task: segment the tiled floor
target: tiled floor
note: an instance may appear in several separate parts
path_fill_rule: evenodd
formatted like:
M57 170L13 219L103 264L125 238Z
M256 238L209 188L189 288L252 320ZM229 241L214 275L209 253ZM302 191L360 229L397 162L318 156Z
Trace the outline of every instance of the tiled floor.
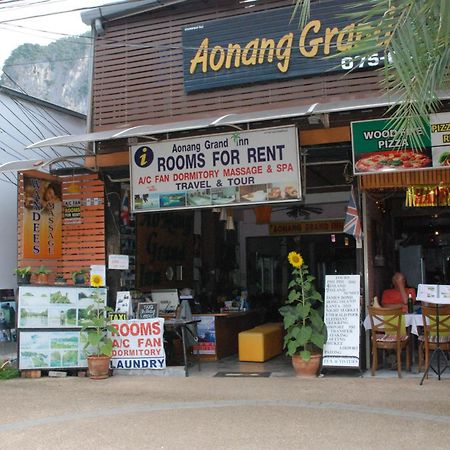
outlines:
M239 362L237 355L229 357L217 361L201 362L199 372L197 361L192 357L189 367L189 377L212 377L227 374L231 377L248 376L256 376L260 372L263 376L276 377L296 377L291 364L291 359L283 354L263 363L249 362ZM0 342L0 360L10 358L16 358L16 343L6 342ZM358 370L350 369L345 369L337 370L327 369L323 371L323 376L358 377L362 374ZM397 378L397 371L385 368L378 369L374 378ZM419 382L423 375L423 372L418 373L417 366L413 366L412 371L402 370L402 378L417 378ZM167 367L165 376L184 376L184 369L181 365L174 367ZM444 379L450 379L450 368L449 366L441 376ZM147 375L162 375L161 371L145 371ZM437 379L437 375L430 369L429 379ZM370 370L362 373L364 377L371 378Z
M261 372L265 373L269 372L271 377L294 377L295 374L291 364L291 358L284 355L281 355L263 363L239 362L237 356L228 357L218 361L205 362L201 362L201 370L199 371L196 361L192 361L189 368L189 376L194 377L204 376L207 377L214 376L218 373L228 372L234 377L236 373L252 373ZM325 369L322 376L357 377L361 376L361 372L354 369L341 369L337 370L329 369ZM374 378L398 378L397 370L393 370L386 368L380 368L376 373ZM402 369L402 378L416 378L419 380L423 377L423 372L418 372L417 366L413 366L411 372ZM440 377L444 379L450 379L450 366ZM362 372L362 376L366 377L372 377L370 370ZM438 377L431 369L428 375L430 379Z

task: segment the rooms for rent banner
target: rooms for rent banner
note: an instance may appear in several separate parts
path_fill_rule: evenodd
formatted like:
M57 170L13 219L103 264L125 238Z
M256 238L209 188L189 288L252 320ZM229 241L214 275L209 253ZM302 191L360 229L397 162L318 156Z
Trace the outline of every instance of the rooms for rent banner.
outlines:
M301 189L298 150L297 129L292 126L252 131L228 133L137 145L131 147L130 158L132 185L132 211L137 212L207 207L234 206L263 203L268 201L279 202L297 200L301 198Z
M24 178L23 228L24 258L39 259L55 259L61 257L62 251L62 214L61 185L59 182L25 176Z

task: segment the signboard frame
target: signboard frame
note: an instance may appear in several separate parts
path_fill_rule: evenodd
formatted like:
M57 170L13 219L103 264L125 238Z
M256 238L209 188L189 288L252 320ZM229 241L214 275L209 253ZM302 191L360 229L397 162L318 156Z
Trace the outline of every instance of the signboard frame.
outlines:
M328 339L323 349L322 364L321 370L328 368L339 369L358 369L361 373L361 359L360 336L361 321L360 318L361 311L360 296L360 275L326 275L325 282L324 321L327 327ZM344 355L335 353L331 354L330 344L329 337L333 335L333 328L336 328L339 336L338 322L334 327L330 320L342 306L342 304L337 304L336 300L342 299L342 295L347 293L348 296L352 295L353 308L346 303L345 309L353 309L347 313L352 312L353 323L351 324L347 316L346 331L351 330L348 336L353 339L352 346L357 346L357 351L353 351L352 354ZM327 358L338 360L345 358L350 359L357 362L354 364L343 364L327 363ZM335 284L339 281L341 282L335 288L335 296L331 291L330 287L331 283ZM352 284L354 291L345 289L344 283ZM334 347L334 352L342 350L337 343ZM346 312L341 312L341 318L345 318L342 315ZM345 341L346 347L348 347L348 341ZM332 306L337 309L333 312ZM329 303L334 299L334 304ZM326 353L330 350L330 354ZM347 298L348 302L351 299Z
M327 73L344 73L350 70L371 70L384 66L385 58L391 61L391 54L384 55L381 51L365 57L343 54L340 58L335 56L347 48L348 42L353 40L354 32L349 31L355 26L345 13L352 0L342 0L338 3L324 0L311 4L310 18L303 28L299 29L297 21L292 19L292 7L285 7L235 15L230 17L187 24L182 29L183 57L183 75L185 92L189 93L246 84L307 77ZM325 43L323 36L325 29L337 30L334 41ZM354 10L360 9L353 5Z
M207 208L253 206L264 204L293 202L303 199L298 132L296 124L252 130L212 134L138 144L130 147L130 173L131 209L133 213L154 212Z
M420 150L412 150L413 145L408 136L397 136L395 127L390 125L392 118L382 118L380 119L374 119L358 121L353 121L350 123L352 152L353 174L358 175L366 175L390 172L390 173L418 171L436 169L432 164L432 154L430 130L429 123L423 123L424 141L424 147ZM364 158L373 158L385 156L386 161L389 159L389 155L394 155L396 161L393 161L384 168L379 170L363 170L364 164L359 162ZM414 154L423 155L423 163L427 162L427 166L415 167L406 167L402 162L402 168L398 163L402 161L404 152L415 158ZM358 170L358 162L362 168ZM358 141L363 138L363 143ZM413 164L420 164L418 161ZM364 135L368 135L367 139ZM377 143L376 147L373 146Z
M159 306L157 302L139 302L137 306L137 319L142 320L157 318L159 314ZM146 306L151 306L152 311L152 315L148 316L149 313L145 310L147 310Z

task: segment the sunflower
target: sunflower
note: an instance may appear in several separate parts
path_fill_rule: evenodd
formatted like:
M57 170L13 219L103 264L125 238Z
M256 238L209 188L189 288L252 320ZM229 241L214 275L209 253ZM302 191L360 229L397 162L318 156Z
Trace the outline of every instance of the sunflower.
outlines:
M296 268L300 268L303 264L304 261L303 260L302 256L298 253L294 251L293 251L288 254L288 258L289 262L292 266Z
M103 286L103 280L101 275L99 274L92 274L90 278L90 283L92 287L98 287Z

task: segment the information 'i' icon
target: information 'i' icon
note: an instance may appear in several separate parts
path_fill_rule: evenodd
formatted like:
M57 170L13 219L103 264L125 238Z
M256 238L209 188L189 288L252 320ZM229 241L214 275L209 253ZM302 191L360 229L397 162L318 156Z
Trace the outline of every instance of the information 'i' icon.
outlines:
M154 154L152 149L150 147L146 146L142 146L137 149L135 153L134 158L136 165L142 168L147 167L151 164L154 158Z

